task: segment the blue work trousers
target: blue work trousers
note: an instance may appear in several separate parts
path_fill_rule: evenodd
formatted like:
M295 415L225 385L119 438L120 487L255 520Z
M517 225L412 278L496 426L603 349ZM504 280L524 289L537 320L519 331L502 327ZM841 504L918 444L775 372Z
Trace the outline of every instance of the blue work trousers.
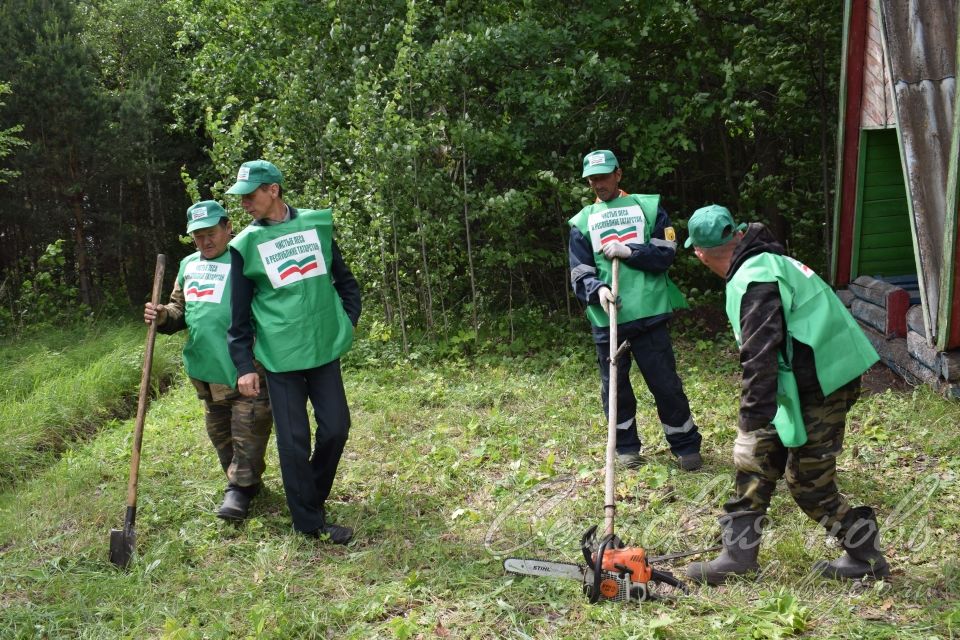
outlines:
M676 456L699 452L702 438L693 420L688 401L676 369L676 363L667 323L663 322L643 331L628 331L618 337L619 343L629 339L630 349L618 360L617 373L617 453L639 452L642 444L637 431L636 418L637 401L630 381L631 355L655 401L660 422L672 453ZM609 417L608 408L609 378L609 342L596 343L601 380L601 393L605 415Z

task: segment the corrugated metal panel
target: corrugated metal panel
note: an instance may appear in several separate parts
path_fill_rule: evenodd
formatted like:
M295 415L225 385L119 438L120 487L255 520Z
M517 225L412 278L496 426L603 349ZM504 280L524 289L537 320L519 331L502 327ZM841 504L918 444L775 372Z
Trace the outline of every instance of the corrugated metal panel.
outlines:
M892 89L882 43L879 0L871 0L867 18L864 60L863 91L860 128L883 128L895 125L895 113L891 93Z
M945 301L941 306L938 321L939 326L944 328L935 345L940 350L960 350L960 214L960 181L957 176L960 172L960 101L956 99L950 156L951 164L948 180L946 217L945 225L944 266L945 273L953 273L953 278L943 277L941 287L941 299ZM958 37L958 48L960 48L960 37Z
M892 82L905 171L909 191L915 248L919 255L921 287L928 335L940 333L936 323L940 302L940 281L943 276L942 253L945 234L946 192L956 87L955 72L957 28L955 2L942 0L880 0L884 41Z

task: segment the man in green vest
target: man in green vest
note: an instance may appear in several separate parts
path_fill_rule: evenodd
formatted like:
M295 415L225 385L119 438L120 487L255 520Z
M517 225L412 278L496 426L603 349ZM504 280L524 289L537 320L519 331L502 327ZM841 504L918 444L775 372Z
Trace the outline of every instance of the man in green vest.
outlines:
M756 572L761 530L778 479L783 477L795 501L806 514L838 538L846 553L838 560L817 562L813 570L828 577L852 579L889 576L889 567L881 551L875 510L866 506L851 508L836 486L836 459L842 448L847 413L859 397L861 376L879 357L847 310L826 283L803 263L785 255L782 247L762 224L736 225L728 210L717 204L698 209L689 221L686 247L693 246L699 261L726 280L726 310L738 344L743 371L737 436L734 446L736 493L725 505L721 519L724 549L715 560L690 564L686 574L693 580L720 585L730 576Z
M230 242L232 277L232 322L228 333L229 351L239 373L238 388L247 397L261 392L261 381L255 370L254 355L264 365L271 399L282 478L294 528L302 534L345 545L354 534L351 528L331 523L325 507L349 432L350 415L340 370L340 356L350 348L361 309L360 287L345 263L333 235L332 210L297 210L283 201L283 176L277 167L263 159L243 163L228 194L242 195L241 205L255 220ZM311 428L305 405L309 399L318 425L311 445Z
M223 502L217 512L218 517L229 520L242 520L247 517L250 501L261 489L261 477L265 467L265 455L272 424L269 399L264 385L260 393L247 397L237 392L237 371L227 350L226 335L231 319L230 290L230 257L226 247L232 236L231 224L225 210L215 201L201 201L187 209L187 232L191 235L198 250L181 261L174 289L167 305L145 303L144 322L149 323L156 320L158 331L169 335L186 328L189 334L183 353L184 364L191 381L204 404L206 429L228 481ZM264 370L257 365L258 376L263 380Z
M570 230L568 253L571 283L576 296L586 307L586 314L591 324L601 379L601 395L604 411L608 413L610 331L608 305L615 302L618 306L618 341L630 341L630 349L617 364L617 458L626 468L642 465L641 445L636 422L637 401L629 378L632 354L655 401L660 422L671 451L682 469L692 471L703 465L700 454L701 436L695 423L676 366L668 325L673 309L686 307L685 299L666 273L675 258L676 246L674 230L658 195L630 195L619 188L622 172L615 154L608 150L598 150L584 156L582 177L586 178L597 199L569 220ZM621 260L619 275L619 300L615 301L611 292L613 259Z

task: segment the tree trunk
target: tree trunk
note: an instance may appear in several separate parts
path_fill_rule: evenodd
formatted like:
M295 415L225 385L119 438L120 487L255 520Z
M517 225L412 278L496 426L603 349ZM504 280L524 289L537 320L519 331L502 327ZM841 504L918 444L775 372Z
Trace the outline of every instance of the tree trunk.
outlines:
M123 234L124 210L125 206L124 199L124 184L123 180L118 180L118 200L117 204L118 218L118 222L115 235L117 262L119 270L120 284L127 295L128 300L130 297L130 290L127 279L128 270L128 266L125 261ZM132 304L135 302L130 300Z
M462 167L463 197L464 218L468 260L472 302L472 313L473 325L476 339L479 339L478 307L472 251L469 217L467 179L467 161L466 142L464 139L462 150ZM466 103L466 91L464 87L463 92L463 119L464 127L466 127L467 114Z
M766 177L778 174L780 149L777 143L776 132L763 129L758 129L756 136L756 142L757 180L762 183ZM769 223L768 228L774 236L790 253L789 238L789 222L783 215L773 194L765 192L757 204L761 214ZM774 105L762 104L765 109L772 110Z
M510 343L513 344L515 337L513 311L513 270L511 267L508 271L509 275L508 294L508 314L510 333Z
M434 324L432 307L433 302L431 276L427 257L425 237L421 215L419 195L418 170L418 162L414 158L414 202L416 214L416 219L417 231L420 242L423 277L425 285L424 291L425 295L425 314L428 330L432 333Z
M399 271L399 256L398 249L397 228L395 216L395 207L391 207L391 221L394 280L398 313L401 331L403 354L408 355L408 344L406 330L405 314L400 284Z
M420 203L419 164L419 160L416 151L420 144L411 146L414 150L412 161L414 182L413 187L416 227L420 243L422 267L424 285L423 292L425 297L424 310L428 332L432 334L434 328L432 282L427 255L424 228ZM413 102L412 76L408 76L406 89L407 105L408 111L411 116L415 113Z
M739 210L739 196L733 176L731 152L726 132L722 123L718 123L718 132L721 145L725 180L730 200L731 209L735 211Z
M569 268L564 269L564 281L562 289L564 293L565 304L568 318L572 317L572 306L571 302L572 292L572 285ZM568 251L568 246L569 242L565 230L566 225L558 225L560 233L561 250L565 255ZM555 207L559 217L563 220L563 213L558 199L554 196Z
M152 177L149 173L146 177L147 195L148 216L151 232L151 243L153 247L153 253L157 254L160 253L157 235L157 228L154 188Z
M449 327L448 318L445 306L444 295L441 295L439 298L441 309L441 315L443 320L443 324L444 340L449 342Z
M88 307L92 307L92 294L88 258L85 243L85 228L82 204L82 194L78 194L71 199L74 218L74 227L73 231L79 288L81 302Z
M825 263L824 274L829 271L832 260L832 213L830 203L829 164L830 155L828 145L828 122L830 117L829 108L826 100L826 96L824 72L825 68L824 50L821 46L818 51L819 65L818 83L819 87L820 126L821 170L821 175L824 205L823 243Z
M388 295L389 287L387 276L388 268L387 263L385 241L381 230L378 228L377 232L379 241L381 261L381 292L383 303L386 324L393 326L393 312L391 303Z

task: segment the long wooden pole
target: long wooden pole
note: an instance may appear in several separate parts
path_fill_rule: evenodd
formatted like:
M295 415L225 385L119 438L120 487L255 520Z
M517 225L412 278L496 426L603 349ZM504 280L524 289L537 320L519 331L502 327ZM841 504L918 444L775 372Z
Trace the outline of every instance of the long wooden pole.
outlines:
M130 519L130 526L134 524L137 501L137 491L142 442L147 406L147 398L150 388L150 379L155 341L157 331L156 320L148 326L145 348L145 353L138 399L138 406L136 415L127 494L127 506L132 512ZM161 254L157 257L151 300L154 307L159 304L166 259L165 255Z
M118 567L127 568L135 549L136 541L135 521L136 521L138 479L142 440L147 406L147 396L149 391L154 345L157 330L156 319L149 324L147 336L135 424L127 490L126 509L123 529L112 529L110 533L110 561ZM155 309L159 302L160 294L165 266L165 255L159 254L157 258L151 301Z
M608 423L605 475L605 534L611 537L614 533L614 524L616 509L615 484L615 467L617 428L617 386L618 334L616 301L619 294L619 258L612 258L612 285L611 289L614 300L608 305L609 327L609 358Z

